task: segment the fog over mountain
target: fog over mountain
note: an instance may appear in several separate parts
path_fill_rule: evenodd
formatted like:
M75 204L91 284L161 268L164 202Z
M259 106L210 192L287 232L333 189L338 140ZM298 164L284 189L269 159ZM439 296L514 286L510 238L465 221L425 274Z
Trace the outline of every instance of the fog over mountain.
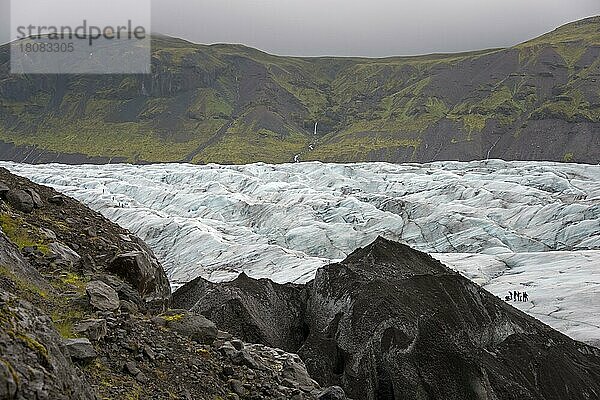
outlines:
M535 0L523 2L519 0L493 1L461 0L454 1L432 0L425 1L393 0L359 1L355 0L304 0L264 0L251 2L240 0L190 2L183 0L167 2L154 1L154 30L204 43L224 42L246 44L272 53L290 55L313 55L382 56L464 51L485 48L510 46L551 30L564 23L600 13L600 3L595 0L576 0L567 2L560 0Z
M525 2L518 0L491 1L459 0L450 2L442 0L414 1L381 0L371 1L343 0L262 0L256 1L234 0L218 1L152 0L153 31L202 43L241 43L273 53L285 55L300 55L381 56L421 54L435 52L450 52L510 46L549 31L562 24L600 13L600 3L596 0L530 0ZM9 22L9 0L0 0L0 42L7 42ZM50 19L54 12L64 16L64 11L55 7L47 8L38 0L40 7L31 6L32 16L39 9ZM116 18L121 15L116 11L125 9L121 3L118 7L104 7ZM131 0L127 3L146 4L147 0Z

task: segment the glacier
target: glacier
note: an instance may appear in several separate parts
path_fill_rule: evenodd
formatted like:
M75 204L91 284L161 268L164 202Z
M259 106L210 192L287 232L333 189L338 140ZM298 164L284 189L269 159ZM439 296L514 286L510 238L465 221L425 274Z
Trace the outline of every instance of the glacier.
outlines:
M437 162L426 164L397 164L379 163L347 164L300 163L279 165L255 164L238 166L174 164L138 165L33 165L4 162L0 165L37 183L48 185L79 200L141 237L155 252L163 264L174 289L199 276L216 282L234 279L242 270L254 278L270 278L277 282L308 282L320 266L342 259L354 250L371 242L379 235L402 242L430 254L502 298L513 290L528 291L530 302L511 304L576 339L600 345L600 166L539 162L505 162L498 159L472 162Z

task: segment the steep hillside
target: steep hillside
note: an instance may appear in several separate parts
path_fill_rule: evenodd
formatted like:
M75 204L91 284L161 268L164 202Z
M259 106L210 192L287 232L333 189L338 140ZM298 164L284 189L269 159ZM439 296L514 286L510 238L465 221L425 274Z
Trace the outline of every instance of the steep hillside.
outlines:
M61 195L49 188L37 185L0 168L0 400L38 399L42 400L107 399L186 399L209 400L270 399L327 400L332 391L341 395L335 399L346 400L340 388L321 389L310 377L298 356L259 345L247 344L218 329L213 323L202 316L182 310L166 310L171 300L171 291L163 269L150 250L138 238L72 199Z
M600 163L600 83L600 16L566 25L548 34L515 47L469 53L376 59L344 58L298 58L274 56L238 45L200 45L162 36L153 39L153 74L145 76L9 76L9 48L0 48L0 157L21 161L105 162L110 160L139 162L188 161L200 163L288 162L297 159L329 161L426 161L447 159L462 160L493 158Z

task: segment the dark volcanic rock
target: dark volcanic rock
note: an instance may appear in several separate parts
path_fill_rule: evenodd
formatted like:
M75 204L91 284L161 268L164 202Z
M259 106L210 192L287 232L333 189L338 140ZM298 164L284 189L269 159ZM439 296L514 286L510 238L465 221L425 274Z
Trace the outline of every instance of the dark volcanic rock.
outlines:
M96 398L80 376L79 371L68 361L69 353L63 351L58 333L53 329L51 320L30 303L18 299L6 292L0 287L0 344L0 399L92 399Z
M152 307L165 309L168 305L168 301L165 301L171 296L170 287L165 273L159 263L151 252L143 242L139 241L140 250L117 255L110 263L108 270L116 274L135 287L147 303Z
M217 284L198 278L176 291L173 296L174 307L190 309L200 313L216 323L220 328L244 338L248 342L268 343L272 346L296 351L301 346L307 335L307 325L303 323L304 305L307 299L307 292L303 286L290 284L280 285L268 280L258 280L250 279L243 273L233 282Z
M169 310L168 312L160 316L164 321L164 325L173 330L199 343L206 344L211 344L217 337L218 331L214 323L203 316L184 310Z
M70 355L72 359L83 361L89 361L97 356L97 354L94 348L89 339L85 338L78 338L74 339L65 339L64 344Z
M89 297L90 304L95 308L102 311L113 311L119 308L119 298L117 292L113 288L101 281L93 281L87 284L86 291Z
M322 385L340 385L351 398L368 400L375 399L591 399L600 397L600 353L590 346L574 341L512 307L427 255L400 244L379 238L372 244L356 251L341 263L329 265L319 270L314 281L306 285L307 301L296 306L300 320L292 321L284 318L282 323L288 326L307 325L309 334L298 350L311 375ZM255 319L269 318L271 325L262 328L272 331L261 334L261 338L273 337L279 328L277 319L256 294L261 292L256 286L272 286L271 282L257 281L250 285L245 277L241 283L234 281L228 285L229 290L246 299L243 303L252 309L238 311L238 315L253 314ZM201 296L197 306L209 310L228 309L231 297L212 296L210 305L206 296ZM294 291L287 291L289 297L295 296ZM182 293L191 293L188 286Z
M23 190L18 189L16 190L11 190L6 194L6 198L9 204L16 209L20 211L27 212L31 212L34 208L34 201L31 195Z

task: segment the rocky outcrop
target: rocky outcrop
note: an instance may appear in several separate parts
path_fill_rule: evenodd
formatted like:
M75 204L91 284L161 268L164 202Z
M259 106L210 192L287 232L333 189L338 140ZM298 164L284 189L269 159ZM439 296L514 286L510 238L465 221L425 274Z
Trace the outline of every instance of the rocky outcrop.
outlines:
M222 328L244 338L247 342L266 343L272 346L280 348L297 350L308 334L308 328L304 323L303 306L307 299L307 293L302 286L290 284L283 285L277 284L269 280L254 280L242 273L237 279L232 282L216 285L199 277L191 283L178 290L174 295L174 303L176 307L189 309L201 313L216 323Z
M53 327L50 318L32 304L9 293L3 287L7 282L1 279L0 284L0 399L40 399L49 400L92 399L96 398L76 367L70 361L70 353L62 345L62 339Z
M22 190L18 189L16 190L11 190L6 193L6 200L15 208L20 211L27 212L31 212L34 208L34 204L32 196L28 193Z
M117 254L110 262L108 266L108 271L116 274L135 287L148 305L157 309L165 309L169 304L164 300L170 298L171 293L169 284L165 272L156 258L143 242L136 238L135 241L140 250L130 252Z
M56 264L69 264L76 269L84 269L120 277L135 289L143 301L141 306L162 311L168 307L171 295L170 285L163 269L150 249L140 240L127 231L76 201L61 195L51 188L33 184L26 179L10 174L5 168L0 168L0 181L10 190L2 192L8 208L5 212L14 214L14 217L29 225L29 230L37 231L35 240L53 256L52 262Z
M203 316L189 312L185 310L169 310L169 311L155 318L155 319L160 325L165 326L192 340L202 344L212 344L217 338L218 330L215 324Z
M306 302L297 305L300 319L294 325L308 325L308 335L298 348L287 348L299 353L311 374L321 385L341 385L351 397L358 399L515 399L588 399L600 395L600 359L590 346L574 341L515 309L427 255L401 244L378 238L374 243L353 253L343 262L320 268L314 280L306 285ZM256 305L270 305L263 301L256 286L272 284L262 281L242 285L235 281L228 285L244 301L238 308L247 307L258 319L270 317L271 310ZM204 298L193 306L201 312L219 309L225 314L231 299L214 297L209 305ZM259 337L268 338L278 329L276 318ZM215 290L216 286L201 282L206 291ZM296 295L293 291L287 291L289 299ZM222 319L234 319L238 312ZM183 293L190 293L192 289L183 287ZM244 330L232 331L243 336ZM175 292L175 305L180 300Z

